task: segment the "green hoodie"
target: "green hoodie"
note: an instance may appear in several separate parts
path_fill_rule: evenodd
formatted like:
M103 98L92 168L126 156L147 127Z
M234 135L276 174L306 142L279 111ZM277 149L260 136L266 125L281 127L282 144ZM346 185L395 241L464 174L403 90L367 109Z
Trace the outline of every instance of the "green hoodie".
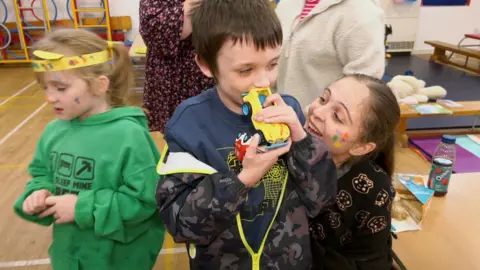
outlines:
M48 124L41 137L28 171L33 179L26 185L26 189L16 201L14 207L15 213L26 220L48 226L54 223L53 216L42 218L24 213L22 209L23 201L34 191L46 189L56 195L69 194L78 194L78 200L75 207L75 222L53 225L53 241L49 251L53 268L62 270L91 269L152 269L164 241L164 226L156 211L155 190L159 176L155 171L160 155L149 133L147 121L141 109L132 107L121 107L88 118L82 121L76 119L69 121L56 120Z

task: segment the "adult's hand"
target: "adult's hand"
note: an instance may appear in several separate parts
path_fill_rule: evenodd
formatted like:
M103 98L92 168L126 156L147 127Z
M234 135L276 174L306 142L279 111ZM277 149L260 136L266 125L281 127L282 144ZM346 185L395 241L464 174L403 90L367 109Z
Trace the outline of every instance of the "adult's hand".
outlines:
M184 22L180 39L183 40L190 36L192 32L192 26L190 13L191 9L201 0L185 0L184 5Z

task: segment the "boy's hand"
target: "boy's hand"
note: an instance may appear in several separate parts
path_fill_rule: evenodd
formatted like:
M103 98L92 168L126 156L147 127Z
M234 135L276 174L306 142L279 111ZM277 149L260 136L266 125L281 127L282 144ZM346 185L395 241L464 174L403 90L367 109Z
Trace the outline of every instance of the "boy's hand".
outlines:
M56 224L67 223L74 221L75 213L75 207L78 197L77 195L69 194L64 195L48 197L46 201L46 205L50 207L39 215L40 219L47 216L53 215L56 220Z
M255 115L255 121L262 121L266 123L282 123L288 125L291 133L291 138L293 142L297 142L305 138L307 135L300 122L296 113L293 108L287 105L279 94L275 93L267 97L264 103L264 109ZM276 106L268 106L275 103L278 105Z
M253 136L253 137L243 159L242 166L243 164L243 169L238 177L247 187L251 187L255 186L274 164L277 162L278 158L289 151L291 145L291 141L289 139L288 145L263 153L257 153L258 145L260 138L261 137L257 134Z
M46 202L47 197L52 196L52 194L49 190L43 189L44 190L39 190L34 192L25 199L22 206L24 214L25 213L31 215L35 214L42 211L46 209Z

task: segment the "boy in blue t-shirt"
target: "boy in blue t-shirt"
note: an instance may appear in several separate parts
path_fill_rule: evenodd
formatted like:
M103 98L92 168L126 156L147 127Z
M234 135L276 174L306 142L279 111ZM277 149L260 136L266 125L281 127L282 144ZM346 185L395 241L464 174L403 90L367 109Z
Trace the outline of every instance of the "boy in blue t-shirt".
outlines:
M282 40L281 25L267 0L205 0L199 2L192 10L191 16L193 29L192 38L197 54L196 61L203 73L217 81L217 86L183 102L177 109L165 128L165 137L168 147L165 159L159 163L159 173L165 175L165 180L159 183L156 196L161 215L168 231L176 241L187 243L191 269L310 269L312 262L307 218L316 216L327 202L335 197L336 183L336 168L325 145L318 137L310 135L303 127L305 120L298 102L292 97L275 94L268 97L261 112L256 115L258 121L287 124L291 132L291 142L286 146L263 153L257 153L259 137L254 136L241 162L235 154L234 145L238 133L256 134L250 117L242 115L242 94L253 88L271 87L275 83ZM266 107L274 102L277 106Z

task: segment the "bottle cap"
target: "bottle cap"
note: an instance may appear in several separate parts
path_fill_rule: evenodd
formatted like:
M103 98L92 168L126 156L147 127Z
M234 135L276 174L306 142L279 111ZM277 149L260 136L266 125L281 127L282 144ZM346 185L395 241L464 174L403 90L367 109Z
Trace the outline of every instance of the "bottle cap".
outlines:
M444 143L451 144L455 144L456 140L456 137L451 135L442 135L442 142Z

